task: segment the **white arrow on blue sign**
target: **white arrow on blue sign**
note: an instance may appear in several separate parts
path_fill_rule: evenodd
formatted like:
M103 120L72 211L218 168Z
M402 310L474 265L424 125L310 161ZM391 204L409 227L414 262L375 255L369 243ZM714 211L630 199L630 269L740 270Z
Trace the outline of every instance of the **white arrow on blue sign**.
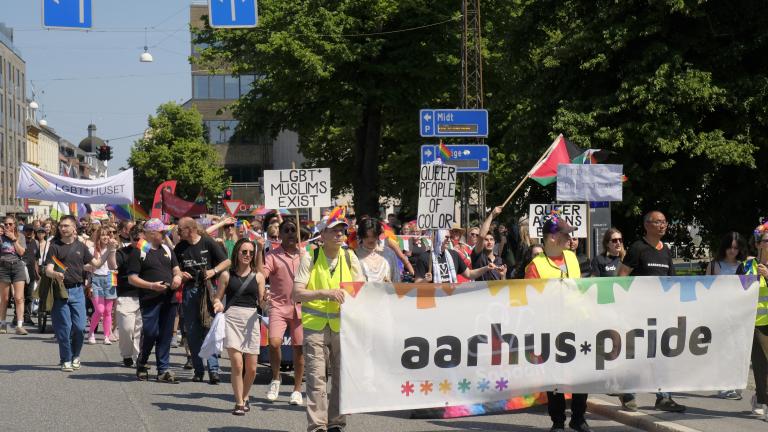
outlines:
M43 20L43 26L47 28L89 29L92 27L92 0L42 0Z
M209 0L209 22L211 27L216 28L249 28L257 26L258 16L257 0Z

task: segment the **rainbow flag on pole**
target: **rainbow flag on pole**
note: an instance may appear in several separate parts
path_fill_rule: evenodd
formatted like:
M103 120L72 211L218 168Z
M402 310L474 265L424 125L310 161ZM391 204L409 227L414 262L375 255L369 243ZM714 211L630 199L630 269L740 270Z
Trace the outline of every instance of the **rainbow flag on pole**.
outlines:
M438 147L439 147L439 151L445 160L447 160L451 158L451 153L450 149L446 146L442 140L441 140Z

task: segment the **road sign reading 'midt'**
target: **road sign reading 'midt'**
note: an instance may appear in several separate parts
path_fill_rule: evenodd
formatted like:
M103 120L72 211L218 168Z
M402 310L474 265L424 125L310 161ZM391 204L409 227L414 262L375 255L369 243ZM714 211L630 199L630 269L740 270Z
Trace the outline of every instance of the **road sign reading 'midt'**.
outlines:
M43 18L43 27L52 28L88 29L92 27L92 0L42 0Z
M248 28L257 26L258 16L257 0L209 0L209 22L211 27L218 28Z
M427 165L439 159L445 164L456 166L458 172L489 172L489 147L485 145L459 144L457 145L446 145L451 154L449 158L444 157L439 150L439 146L435 145L422 145L421 150L421 165Z
M434 109L424 109L420 111L420 132L422 137L488 137L488 114L487 110L481 109L448 109L444 110Z

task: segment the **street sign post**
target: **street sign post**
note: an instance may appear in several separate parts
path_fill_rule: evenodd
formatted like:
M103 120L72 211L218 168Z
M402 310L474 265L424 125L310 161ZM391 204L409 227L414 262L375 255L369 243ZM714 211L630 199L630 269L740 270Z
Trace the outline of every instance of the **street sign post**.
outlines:
M429 164L439 159L445 164L456 166L459 173L478 172L489 172L489 145L483 145L459 144L457 145L446 145L451 153L451 157L447 159L442 156L437 145L422 145L421 150L421 165Z
M258 18L258 13L257 0L209 0L209 22L211 27L216 28L251 28L257 26Z
M43 26L47 28L89 29L92 27L92 0L42 0L43 20Z
M422 137L488 137L488 111L484 109L422 109L420 112L420 132Z

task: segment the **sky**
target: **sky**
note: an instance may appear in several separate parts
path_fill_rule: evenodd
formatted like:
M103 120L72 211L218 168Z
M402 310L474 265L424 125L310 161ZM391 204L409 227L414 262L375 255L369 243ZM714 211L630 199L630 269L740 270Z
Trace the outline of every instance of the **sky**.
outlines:
M42 0L0 0L0 22L14 29L14 45L20 50L26 65L28 98L35 90L35 99L41 107L38 118L43 114L51 127L62 137L76 144L87 136L87 125L92 122L97 126L96 136L109 141L114 157L109 163L110 175L127 165L130 149L147 127L147 119L160 104L170 101L182 103L191 98L191 82L188 56L190 51L189 12L190 0L93 0L93 31L49 30L42 27ZM140 63L139 58L145 44L145 27L149 51L155 60L151 63Z

